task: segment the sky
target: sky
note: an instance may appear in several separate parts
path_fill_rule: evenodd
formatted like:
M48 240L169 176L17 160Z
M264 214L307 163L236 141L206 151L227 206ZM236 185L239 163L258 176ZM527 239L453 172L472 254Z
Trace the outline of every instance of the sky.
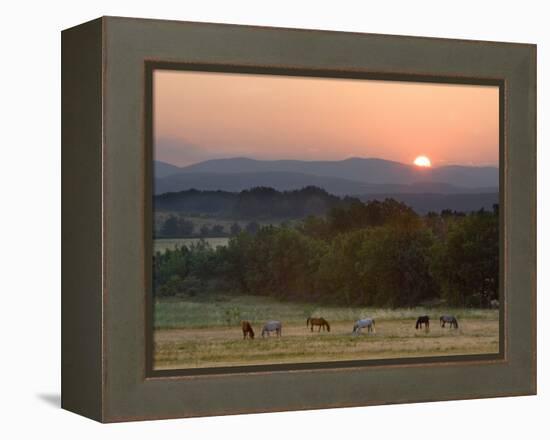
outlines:
M182 166L216 158L243 157L268 160L288 159L311 160L341 160L351 157L374 157L410 164L420 154L429 157L434 166L457 164L479 166L498 166L499 146L499 87L369 80L313 78L285 76L161 70L156 69L153 78L154 159Z

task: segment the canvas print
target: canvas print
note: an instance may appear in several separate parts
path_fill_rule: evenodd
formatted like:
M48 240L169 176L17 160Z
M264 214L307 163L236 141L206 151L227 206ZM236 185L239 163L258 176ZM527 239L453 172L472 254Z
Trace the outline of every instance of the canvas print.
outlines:
M153 369L158 370L349 361L407 359L499 353L499 87L486 85L232 73L155 69L152 74L153 181Z

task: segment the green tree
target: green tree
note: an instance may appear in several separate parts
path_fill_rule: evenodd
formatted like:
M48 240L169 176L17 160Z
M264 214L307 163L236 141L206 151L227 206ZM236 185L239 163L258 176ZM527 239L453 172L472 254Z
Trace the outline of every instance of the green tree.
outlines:
M231 225L230 230L230 234L233 236L238 235L242 230L241 226L236 222L235 222Z
M450 303L462 306L489 306L490 300L498 298L499 270L499 240L498 215L483 211L469 215L449 224L449 230L445 239L433 245L431 269L442 288L444 298Z
M224 229L223 225L217 224L216 224L212 227L211 232L211 234L214 236L219 237L224 235Z
M250 222L247 224L245 229L247 233L254 235L255 234L260 230L260 226L257 222L253 221L254 222Z
M189 236L193 233L194 227L193 222L189 221L184 218L174 215L170 215L164 222L160 232L163 237L182 237Z

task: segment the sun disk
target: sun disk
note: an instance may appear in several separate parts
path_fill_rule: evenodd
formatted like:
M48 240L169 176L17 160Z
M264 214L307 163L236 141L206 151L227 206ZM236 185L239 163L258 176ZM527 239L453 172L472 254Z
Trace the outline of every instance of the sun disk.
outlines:
M417 166L422 167L431 167L431 163L430 159L426 156L417 156L413 163Z

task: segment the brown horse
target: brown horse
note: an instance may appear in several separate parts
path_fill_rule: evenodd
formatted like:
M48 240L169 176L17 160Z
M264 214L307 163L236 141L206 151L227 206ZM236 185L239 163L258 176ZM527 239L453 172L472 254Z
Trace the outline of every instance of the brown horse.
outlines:
M254 332L252 327L249 321L243 320L245 321L241 321L241 326L243 334L243 339L246 339L248 334L250 339L254 339Z
M429 316L425 315L421 316L419 316L416 322L415 328L418 329L420 328L421 329L423 324L424 324L426 329L429 329Z
M313 330L314 326L318 326L318 332L320 332L322 327L326 331L330 332L330 326L328 322L323 317L317 318L313 317L309 317L306 322L307 327L311 326L311 330L313 333Z

